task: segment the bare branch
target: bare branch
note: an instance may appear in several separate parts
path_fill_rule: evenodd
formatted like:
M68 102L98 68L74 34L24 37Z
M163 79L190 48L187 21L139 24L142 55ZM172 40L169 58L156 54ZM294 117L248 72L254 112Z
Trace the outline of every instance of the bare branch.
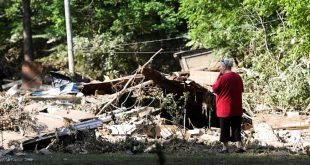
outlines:
M139 73L143 70L143 68L147 66L147 65L153 61L154 57L160 53L163 49L162 48L154 54L143 66L138 68L134 75L129 79L122 90L116 94L112 100L111 100L101 108L101 110L96 114L99 115L109 106L118 98L125 93L128 86L134 79L137 75Z

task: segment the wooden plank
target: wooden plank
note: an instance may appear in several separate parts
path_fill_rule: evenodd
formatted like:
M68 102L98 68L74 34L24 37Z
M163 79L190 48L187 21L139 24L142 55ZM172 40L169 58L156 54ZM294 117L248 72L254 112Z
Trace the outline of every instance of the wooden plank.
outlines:
M21 85L22 84L22 80L19 80L15 81L5 84L0 87L4 90L5 90L15 85Z
M177 130L178 127L175 125L159 125L160 129L159 129L161 137L165 139L170 138L171 136L176 134ZM155 133L158 134L158 133L159 132Z
M221 72L217 72L201 71L190 71L190 76L187 78L194 81L200 85L206 87L206 86L210 86L214 84L218 77L220 73Z
M27 99L34 100L43 100L41 101L48 100L65 100L70 101L76 103L80 103L81 99L82 99L81 97L77 97L74 95L59 95L57 96L28 96L24 97Z
M137 129L135 125L125 124L121 124L123 125L114 125L108 126L108 130L109 129L111 130L111 134L114 135L130 135Z
M55 131L56 128L64 127L66 124L63 118L58 116L51 115L47 113L39 113L36 117L37 121L40 126L40 128L39 132Z
M255 126L255 125L263 122L268 123L274 130L281 129L305 129L309 128L310 122L310 116L305 115L301 115L292 117L284 116L285 115L267 114L256 114L256 116L252 119L254 128Z
M88 119L91 119L95 117L95 115L91 113L75 110L63 110L59 108L55 109L56 108L48 108L47 110L49 114L59 116L63 118L67 118L72 120L75 121L80 121Z
M187 133L191 135L189 136L194 136L192 135L198 136L202 135L202 131L199 129L194 129L192 130L187 130Z
M26 138L26 137L21 134L15 133L17 132L9 131L3 131L0 134L2 135L0 136L1 142L1 146L5 149L9 149L10 146L8 145L10 141L21 141Z
M218 58L220 57L217 57L213 54L211 49L199 49L195 50L192 50L179 52L174 54L174 57L178 59L182 69L182 71L195 70L200 70L208 68L211 62L212 63L214 61L218 61Z
M300 122L298 123L291 123L285 124L281 126L275 127L273 127L273 130L285 129L292 130L309 129L310 127L310 123L308 122Z
M190 81L186 84L183 83L187 83L183 81L171 80L170 80L164 76L164 75L157 71L150 68L143 68L142 74L146 76L147 78L151 79L158 85L165 89L169 92L174 93L181 95L183 95L183 92L188 91L193 93L200 92L210 92L210 91L199 84L193 81Z

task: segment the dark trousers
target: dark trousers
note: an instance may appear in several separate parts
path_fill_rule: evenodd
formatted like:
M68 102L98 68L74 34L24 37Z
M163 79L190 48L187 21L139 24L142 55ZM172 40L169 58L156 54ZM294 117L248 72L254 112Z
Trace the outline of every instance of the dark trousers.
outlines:
M221 131L220 140L222 142L226 142L230 141L232 142L241 141L241 116L234 116L230 117L220 118L220 127Z

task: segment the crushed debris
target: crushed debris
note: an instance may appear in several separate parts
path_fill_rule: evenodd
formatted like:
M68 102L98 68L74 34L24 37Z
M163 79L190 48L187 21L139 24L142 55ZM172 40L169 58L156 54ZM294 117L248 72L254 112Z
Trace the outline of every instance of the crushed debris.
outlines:
M20 81L1 86L9 91L0 93L0 145L4 150L0 150L0 161L16 160L23 155L23 151L33 151L39 154L48 155L58 152L65 152L79 154L125 151L132 154L146 152L156 152L160 147L169 152L182 150L186 152L201 152L206 144L212 147L218 144L219 134L218 119L215 115L215 97L210 87L216 79L219 74L213 67L206 71L194 69L189 61L183 64L183 71L172 73L168 75L147 67L148 62L144 65L133 75L103 82L81 82L75 83L68 76L52 72L53 80L50 84L42 84L46 87L27 90L20 88ZM308 153L310 144L310 116L296 113L280 114L264 114L257 111L245 110L242 134L246 145L258 143L263 146L285 147L293 152ZM15 154L18 158L10 158L9 153ZM24 161L32 161L25 158L19 158ZM193 60L193 56L186 56ZM211 64L213 60L209 59ZM207 65L202 67L206 69Z

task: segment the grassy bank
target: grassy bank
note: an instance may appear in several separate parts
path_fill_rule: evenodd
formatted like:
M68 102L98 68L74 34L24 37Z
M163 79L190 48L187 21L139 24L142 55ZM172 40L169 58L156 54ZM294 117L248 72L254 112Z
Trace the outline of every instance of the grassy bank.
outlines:
M276 155L251 153L239 154L218 154L212 153L195 155L191 154L185 154L165 153L165 164L193 164L191 165L201 164L252 164L250 165L257 164L309 164L310 158L308 155ZM30 155L26 156L33 159L33 161L11 162L1 162L1 164L8 165L18 164L31 165L37 164L48 165L82 165L117 164L159 164L157 154L144 154L130 155L123 153L96 154L81 155L63 154L58 153L51 155Z

